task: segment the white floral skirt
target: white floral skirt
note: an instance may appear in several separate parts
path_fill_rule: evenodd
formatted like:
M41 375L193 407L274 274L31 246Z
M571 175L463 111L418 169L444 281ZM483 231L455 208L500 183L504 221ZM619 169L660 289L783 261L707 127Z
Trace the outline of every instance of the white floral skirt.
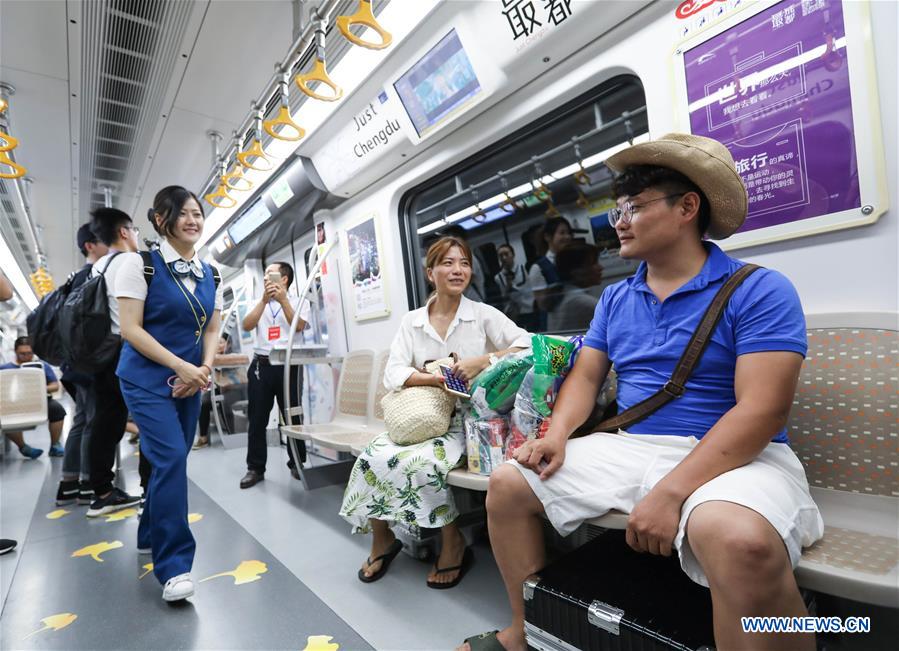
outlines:
M352 533L370 533L369 518L402 523L411 529L416 527L439 528L454 521L459 515L447 482L447 474L458 465L465 451L465 438L460 428L451 427L447 434L418 444L402 446L393 443L386 432L378 436L365 448L353 467L339 513L352 525Z

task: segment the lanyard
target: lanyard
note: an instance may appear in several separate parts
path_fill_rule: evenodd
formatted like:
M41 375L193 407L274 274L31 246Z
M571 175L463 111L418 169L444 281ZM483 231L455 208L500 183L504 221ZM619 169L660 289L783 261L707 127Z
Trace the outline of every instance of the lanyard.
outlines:
M168 264L164 265L175 282L188 304L195 320L197 327L195 333L196 339L195 344L199 344L203 332L207 321L207 314L199 298L187 291L182 282L173 272ZM201 315L197 313L193 302L190 297L192 297L200 311Z
M281 312L283 308L279 305L277 312L273 310L271 306L271 302L269 302L268 306L273 325L277 317Z

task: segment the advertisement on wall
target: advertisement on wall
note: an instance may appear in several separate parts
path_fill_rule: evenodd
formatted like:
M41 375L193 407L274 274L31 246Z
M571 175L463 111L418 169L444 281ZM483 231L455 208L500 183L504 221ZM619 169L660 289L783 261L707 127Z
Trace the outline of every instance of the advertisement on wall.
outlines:
M387 316L390 312L381 261L381 248L376 227L376 215L369 215L362 222L346 231L345 245L352 285L354 316L357 321Z
M729 147L749 195L749 214L740 234L841 212L858 210L862 204L843 5L839 0L783 0L683 52L683 62L690 130L695 134L715 138Z

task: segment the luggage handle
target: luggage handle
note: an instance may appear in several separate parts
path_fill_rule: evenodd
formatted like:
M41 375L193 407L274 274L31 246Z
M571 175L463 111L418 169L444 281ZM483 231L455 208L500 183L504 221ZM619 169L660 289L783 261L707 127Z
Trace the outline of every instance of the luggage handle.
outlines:
M589 623L614 635L618 636L620 621L624 614L623 610L600 601L593 601L588 608L588 619Z

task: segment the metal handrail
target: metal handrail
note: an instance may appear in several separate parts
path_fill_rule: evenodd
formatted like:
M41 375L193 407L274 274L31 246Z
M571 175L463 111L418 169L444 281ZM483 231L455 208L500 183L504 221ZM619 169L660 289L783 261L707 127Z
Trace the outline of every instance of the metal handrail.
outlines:
M469 195L495 181L507 176L512 173L531 167L543 160L562 151L569 149L583 141L613 127L626 122L634 117L646 112L646 106L630 111L624 111L621 116L587 132L573 137L568 141L540 154L535 155L526 161L507 169L499 171L495 174L481 181L455 193L431 205L415 211L417 216L440 207L460 197Z
M280 92L279 85L285 74L291 74L296 64L306 52L308 46L313 43L315 32L319 22L328 20L329 15L338 7L339 0L324 0L321 5L312 11L313 17L290 46L283 61L275 66L275 71L256 101L252 103L253 108L235 132L235 136L229 144L225 146L222 152L222 160L229 161L234 151L239 151L246 133L251 127L260 108L265 106L274 93ZM201 187L204 192L208 189L218 174L218 163L216 163L212 172Z
M289 329L287 347L285 353L283 388L285 398L283 402L284 406L284 421L287 426L292 424L292 412L294 408L291 403L290 379L291 375L290 371L293 348L293 342L296 332L296 328L300 317L302 301L309 291L324 261L338 243L339 238L336 232L333 239L326 247L322 255L318 256L318 246L313 246L310 263L314 261L314 265L309 271L303 290L300 294L300 303L295 311Z
M216 347L224 332L232 314L236 311L246 292L247 287L243 285L236 294L231 306L220 320L218 335L216 341ZM223 435L223 431L216 404L216 391L217 385L214 379L214 373L210 396L211 407L216 426L220 439Z

